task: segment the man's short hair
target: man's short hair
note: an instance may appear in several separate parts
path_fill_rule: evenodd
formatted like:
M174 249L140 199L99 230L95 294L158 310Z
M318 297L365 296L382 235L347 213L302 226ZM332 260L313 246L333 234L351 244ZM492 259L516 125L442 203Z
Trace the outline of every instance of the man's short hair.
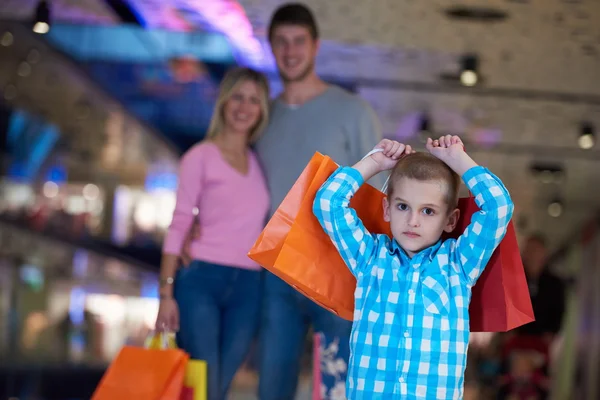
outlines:
M278 26L287 25L297 25L305 27L308 29L311 35L314 40L318 39L319 35L317 24L312 11L306 6L300 3L288 3L279 7L272 15L268 30L268 35L269 41L271 41L275 30Z
M393 193L395 183L401 178L405 178L414 179L420 181L441 181L446 183L449 188L444 199L449 206L449 211L453 210L457 205L458 201L458 194L460 186L460 177L445 163L431 154L423 152L417 152L405 156L396 164L391 173L387 190L387 196L391 197Z

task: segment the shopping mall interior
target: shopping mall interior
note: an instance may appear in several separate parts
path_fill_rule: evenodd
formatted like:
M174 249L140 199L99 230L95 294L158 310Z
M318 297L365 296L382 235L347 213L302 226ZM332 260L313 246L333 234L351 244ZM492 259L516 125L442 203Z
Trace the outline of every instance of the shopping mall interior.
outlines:
M236 65L250 66L267 74L273 98L283 89L266 36L269 19L282 0L1 0L0 13L0 399L89 399L122 346L143 346L154 327L159 304L159 271L162 241L170 225L176 200L178 162L182 154L205 137L224 73ZM467 1L415 0L305 0L317 17L322 37L315 70L327 83L341 86L365 100L378 116L384 137L408 143L420 151L428 134L458 134L474 159L499 175L515 202L514 226L522 250L527 239L540 231L544 236L549 269L565 289L557 333L552 337L546 389L555 400L592 400L600 398L600 207L600 126L600 2L596 0L473 0ZM529 359L503 370L503 333L474 333L471 337L465 385L465 399L525 399L527 397L496 397L503 378L528 366ZM254 348L233 383L230 399L256 399L256 356ZM308 334L297 399L313 399L312 342Z

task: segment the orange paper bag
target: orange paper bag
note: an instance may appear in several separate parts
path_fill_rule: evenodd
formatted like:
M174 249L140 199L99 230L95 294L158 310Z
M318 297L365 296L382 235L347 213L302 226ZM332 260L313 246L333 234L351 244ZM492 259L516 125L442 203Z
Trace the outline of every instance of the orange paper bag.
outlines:
M249 253L249 257L311 299L323 307L348 320L352 320L354 307L354 293L356 281L312 212L313 202L317 191L338 166L332 159L319 153L316 153L272 217ZM390 234L389 225L382 219L382 205L383 193L366 183L359 190L351 201L351 206L355 208L367 229L374 232Z
M330 158L317 153L311 160L257 240L249 255L255 261L325 308L348 320L353 319L355 279L346 266L338 252L312 212L312 206L317 191L338 166ZM470 307L471 331L496 332L509 330L534 320L529 294L513 226L511 221L506 235L473 290L473 296ZM354 208L368 230L372 233L391 234L389 226L383 219L382 207L383 193L365 183L351 200L350 206ZM460 199L461 219L451 237L458 237L470 222L472 216L478 209L473 197Z
M179 399L184 380L186 366L189 356L181 350L175 349L160 350L129 346L124 346L107 370L93 395L91 400L175 400Z

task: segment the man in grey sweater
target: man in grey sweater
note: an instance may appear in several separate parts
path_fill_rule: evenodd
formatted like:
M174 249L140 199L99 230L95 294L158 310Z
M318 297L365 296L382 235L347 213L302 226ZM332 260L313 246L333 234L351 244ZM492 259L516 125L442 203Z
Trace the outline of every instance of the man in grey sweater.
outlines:
M299 4L282 5L273 15L269 28L269 40L284 87L283 93L272 103L270 123L256 147L266 175L271 195L271 216L278 207L316 151L329 156L340 165L353 165L371 150L382 138L376 115L364 100L338 87L326 84L315 73L315 61L319 47L318 27L310 10ZM316 332L322 332L327 343L339 346L337 351L329 354L335 367L322 372L322 382L325 387L325 398L329 398L334 392L344 393L351 324L317 305L272 274L267 271L265 282L263 316L261 327L259 400L292 400L295 395L300 369L300 360L305 347L307 328L312 325Z

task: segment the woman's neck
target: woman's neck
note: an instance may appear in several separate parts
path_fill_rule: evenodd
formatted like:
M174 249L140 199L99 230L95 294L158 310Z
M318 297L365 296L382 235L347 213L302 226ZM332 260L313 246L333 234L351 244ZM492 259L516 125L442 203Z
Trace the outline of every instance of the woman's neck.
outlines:
M232 133L224 130L213 138L212 140L221 150L232 153L243 154L246 152L248 145L247 136L242 134L236 133Z

